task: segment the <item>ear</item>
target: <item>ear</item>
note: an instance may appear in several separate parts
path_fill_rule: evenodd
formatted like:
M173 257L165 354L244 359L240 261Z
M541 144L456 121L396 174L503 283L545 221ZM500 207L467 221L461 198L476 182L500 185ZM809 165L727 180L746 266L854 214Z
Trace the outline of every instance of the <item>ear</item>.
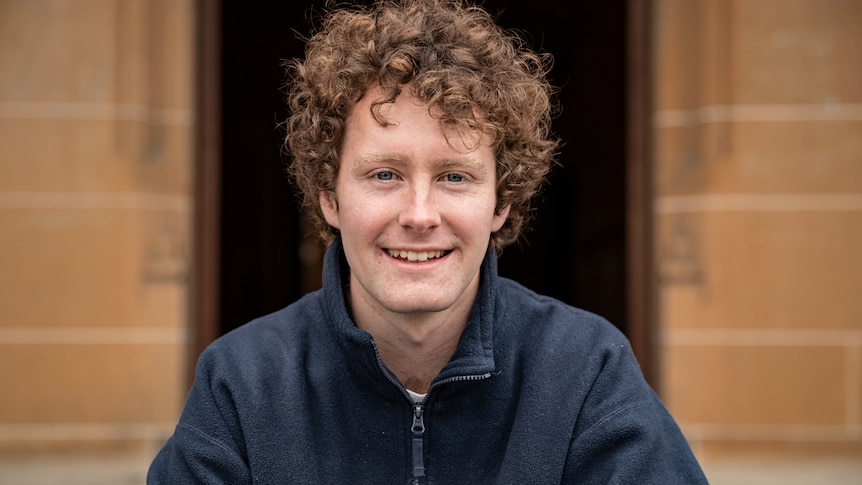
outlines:
M495 212L492 221L492 231L490 232L495 232L501 229L505 222L509 214L510 209L510 205L507 205L498 212Z
M319 198L321 210L327 223L336 229L340 229L339 224L338 204L334 194L326 191L320 191Z

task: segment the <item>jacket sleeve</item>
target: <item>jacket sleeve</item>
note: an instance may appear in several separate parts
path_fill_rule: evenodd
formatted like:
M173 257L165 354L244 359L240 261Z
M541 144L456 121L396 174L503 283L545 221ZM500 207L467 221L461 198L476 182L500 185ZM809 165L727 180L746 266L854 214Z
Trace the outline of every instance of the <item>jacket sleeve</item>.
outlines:
M681 431L658 397L644 380L637 364L628 346L618 347L605 355L602 370L593 385L570 443L563 480L567 484L610 484L667 485L708 484L707 480Z
M147 477L147 485L166 484L251 484L251 478L242 443L242 435L237 414L226 385L211 375L210 368L211 361L205 351L198 365L196 378L188 397L182 415L173 435L159 452L150 466Z

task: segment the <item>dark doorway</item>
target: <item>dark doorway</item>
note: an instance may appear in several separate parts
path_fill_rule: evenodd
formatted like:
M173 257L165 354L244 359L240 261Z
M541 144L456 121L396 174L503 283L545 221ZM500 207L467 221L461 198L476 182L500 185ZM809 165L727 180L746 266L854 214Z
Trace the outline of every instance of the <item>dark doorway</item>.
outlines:
M626 261L626 1L542 0L527 2L511 0L485 0L484 5L497 16L501 25L526 33L533 46L552 53L556 59L551 81L560 88L559 100L562 110L555 121L555 131L563 140L560 163L537 206L536 219L520 246L507 248L500 262L500 272L540 292L607 317L625 332L627 328ZM284 175L277 124L286 117L282 96L283 69L280 60L303 55L297 32L306 35L325 2L244 2L224 0L221 7L221 184L218 334L224 333L252 319L285 306L302 295L304 276L299 254L304 233L293 193Z

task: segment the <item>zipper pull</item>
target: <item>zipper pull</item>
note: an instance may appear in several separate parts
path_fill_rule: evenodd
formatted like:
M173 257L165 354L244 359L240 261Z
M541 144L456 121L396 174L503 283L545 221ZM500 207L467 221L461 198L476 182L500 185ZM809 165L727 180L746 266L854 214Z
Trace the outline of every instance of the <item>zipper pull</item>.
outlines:
M414 417L413 421L412 430L414 436L420 436L424 433L425 429L423 415L424 411L424 407L422 403L414 403Z
M413 422L411 429L413 437L412 444L413 483L419 483L419 478L425 476L425 470L423 444L423 435L425 430L424 419L423 420L424 407L422 403L416 403L413 409L414 413Z

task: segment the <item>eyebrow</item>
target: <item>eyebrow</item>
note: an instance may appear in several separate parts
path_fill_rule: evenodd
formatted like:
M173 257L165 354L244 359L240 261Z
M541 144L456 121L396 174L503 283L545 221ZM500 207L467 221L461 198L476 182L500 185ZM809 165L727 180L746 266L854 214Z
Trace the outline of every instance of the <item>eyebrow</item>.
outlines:
M397 153L369 153L361 156L354 160L352 164L354 169L360 169L366 165L384 162L399 165L409 165L409 158L405 155ZM459 158L449 158L441 160L437 165L444 168L457 167L466 167L479 172L484 175L487 171L484 164L475 159L467 157L461 157Z

